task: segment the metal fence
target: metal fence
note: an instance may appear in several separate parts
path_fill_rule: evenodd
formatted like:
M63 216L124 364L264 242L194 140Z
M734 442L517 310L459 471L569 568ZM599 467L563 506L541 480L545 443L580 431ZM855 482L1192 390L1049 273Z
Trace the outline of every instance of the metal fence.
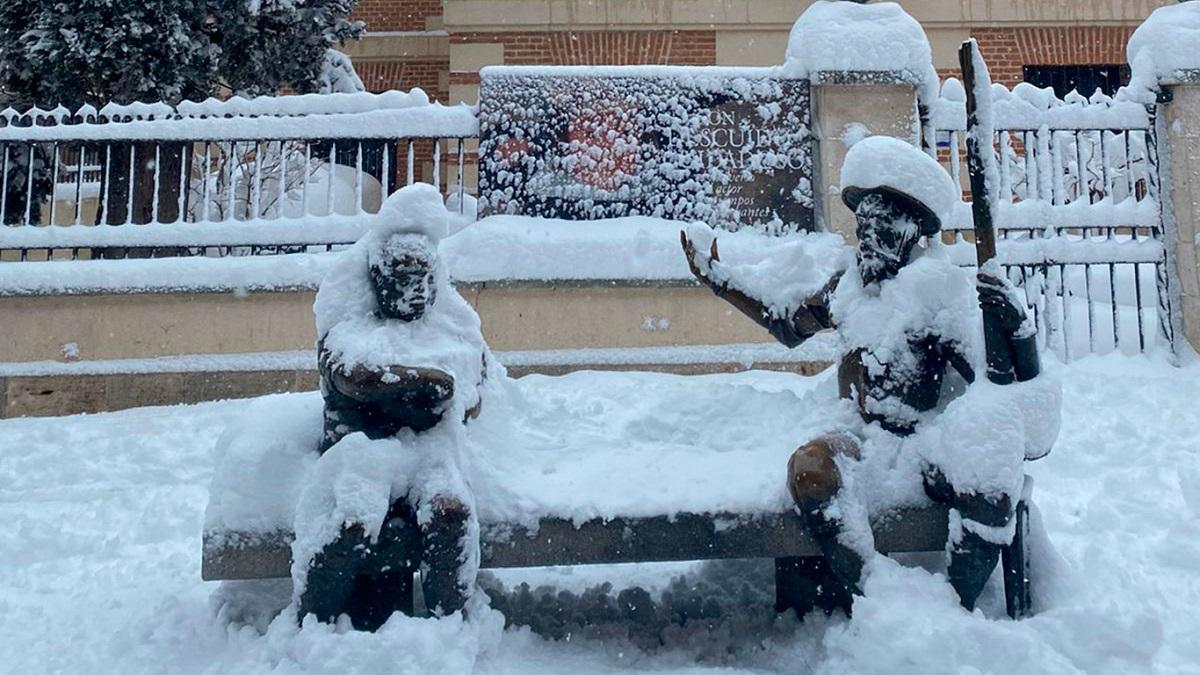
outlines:
M0 261L205 255L253 255L327 249L355 241L364 230L363 214L375 212L389 193L419 179L444 189L462 210L466 142L477 135L477 122L471 108L415 102L409 94L390 92L382 95L360 94L203 102L178 106L109 106L101 110L0 112L0 224Z
M434 105L402 92L276 97L166 105L109 106L101 110L0 112L0 245L0 261L210 255L254 255L326 250L355 241L366 228L362 215L376 211L384 198L402 185L423 179L447 190L461 211L467 200L463 190L468 141L478 136L478 121L471 107ZM1011 92L996 90L994 148L1000 165L999 245L1002 265L1025 293L1044 344L1068 359L1083 353L1145 350L1174 343L1161 212L1155 108L1104 97L1055 99L1049 91L1021 84ZM961 189L964 184L965 112L960 84L948 79L940 99L925 111L924 133ZM964 206L943 233L951 255L962 265L974 264L969 206Z
M1000 208L997 227L1001 265L1024 294L1044 345L1068 360L1084 354L1114 351L1141 352L1173 343L1160 199L1159 164L1154 108L1103 97L1046 100L1048 90L1024 90L996 100L994 145L999 167ZM936 138L940 156L960 190L965 183L965 109L959 101L942 99L928 117L928 138ZM942 236L958 263L974 265L972 222L967 204Z

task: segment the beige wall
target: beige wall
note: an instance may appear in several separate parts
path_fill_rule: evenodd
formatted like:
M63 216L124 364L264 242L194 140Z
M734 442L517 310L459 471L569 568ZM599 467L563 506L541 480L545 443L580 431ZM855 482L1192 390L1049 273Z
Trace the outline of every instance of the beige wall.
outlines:
M312 293L190 294L163 294L0 297L0 325L5 326L5 339L0 348L0 362L17 361L63 360L63 345L76 343L81 359L90 360L151 357L190 354L211 354L309 349L313 347Z
M1173 87L1174 101L1167 106L1166 133L1168 139L1172 182L1172 207L1178 238L1175 255L1182 309L1182 329L1193 348L1200 349L1200 243L1197 237L1200 233L1200 84L1190 84Z
M350 55L355 62L392 61L398 58L443 57L448 56L448 41L446 35L396 34L373 35L369 33L360 40L348 42L340 49Z
M221 354L312 349L315 341L312 313L313 292L222 294L154 294L0 297L0 325L6 326L4 342L0 342L0 362L63 360L63 346L75 342L83 360L142 358L194 354ZM479 311L489 345L499 351L718 344L770 341L770 336L702 288L690 286L673 287L567 286L525 285L504 287L463 286L463 294Z
M733 29L716 31L716 64L721 65L764 66L778 65L783 62L788 40L788 31L775 30L771 31Z
M841 232L850 239L854 238L855 221L853 214L841 201L839 173L848 148L843 138L853 125L862 125L873 135L885 135L903 138L913 143L917 119L915 88L910 85L849 84L814 84L813 104L814 131L818 139L818 156L820 177L819 214L827 229Z
M696 286L676 287L651 286L641 287L618 287L599 285L590 287L494 287L464 294L478 310L490 347L500 351L607 347L631 347L721 344L772 341L767 333L707 290Z

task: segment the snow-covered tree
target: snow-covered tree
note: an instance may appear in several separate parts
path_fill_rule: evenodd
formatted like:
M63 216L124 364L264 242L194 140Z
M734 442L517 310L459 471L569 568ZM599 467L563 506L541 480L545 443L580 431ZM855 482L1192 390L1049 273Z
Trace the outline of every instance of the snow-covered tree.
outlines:
M41 0L7 0L0 4L0 89L16 107L94 104L161 100L170 101L207 96L218 68L219 50L206 31L206 7L197 0L150 1L134 0L79 0L70 3Z
M222 48L221 77L235 93L246 95L271 94L286 86L300 93L315 92L321 90L326 64L327 52L331 46L360 36L363 24L346 19L358 0L245 0L216 8L215 16L218 28L215 34Z
M334 49L327 49L318 89L318 93L350 93L366 91L366 87L357 73L349 56Z
M301 93L321 90L328 48L360 36L363 24L347 20L357 0L12 0L0 2L0 95L10 104L23 107L92 104L163 101L204 98L226 86L235 93L256 94L272 93L286 87Z
M3 0L0 4L0 106L53 108L61 104L73 110L86 103L99 107L110 102L120 103L195 100L221 93L252 95L271 94L285 88L300 93L362 89L347 60L329 56L332 47L359 36L364 26L347 18L358 0ZM113 207L105 211L106 222L148 222L156 210L160 219L171 220L178 215L179 173L185 150L183 144L161 144L156 148L144 143L129 149L113 145L112 185L108 187ZM32 172L13 163L9 170L9 208L0 221L13 224L25 220L25 185ZM44 167L52 165L45 148L36 147L33 154L34 202L49 198L51 180ZM141 168L130 185L127 167L131 160ZM134 190L133 213L126 213L127 193ZM163 173L154 173L155 157L161 162ZM36 220L38 208L28 208L29 218ZM158 209L150 203L158 195Z

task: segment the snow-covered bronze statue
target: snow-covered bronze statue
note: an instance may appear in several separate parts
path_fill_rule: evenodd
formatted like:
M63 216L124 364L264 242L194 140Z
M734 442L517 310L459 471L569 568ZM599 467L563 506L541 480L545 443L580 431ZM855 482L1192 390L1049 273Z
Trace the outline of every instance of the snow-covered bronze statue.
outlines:
M1057 390L1050 386L1025 394L1026 405L1054 408L1053 419L1028 423L1021 404L1005 407L990 389L1002 389L986 382L976 383L960 403L951 403L983 369L979 310L986 325L1005 334L1011 356L1006 372L990 373L990 380L1031 381L1040 371L1035 328L1009 282L984 272L976 279L947 260L939 245L920 246L921 237L933 238L959 198L945 170L929 156L901 140L873 136L852 146L841 175L843 201L856 213L858 245L853 257L846 255L845 269L805 296L778 303L753 294L767 286L753 268L723 263L712 234L693 226L682 241L693 274L726 301L770 331L783 344L795 347L823 329L836 328L843 350L837 369L839 397L853 405L838 404L830 412L830 431L800 446L788 462L787 485L797 508L822 549L829 568L846 589L861 594L864 566L874 551L867 518L884 506L916 502L911 485L922 486L927 497L947 504L953 509L948 575L965 608L973 608L1006 543L1023 476L1021 461L1046 454L1057 432ZM1000 420L969 420L977 414L995 414Z
M478 528L473 515L472 498L457 463L464 422L478 414L489 360L477 315L451 285L438 257L437 242L445 234L447 214L437 189L418 183L392 195L373 219L370 232L348 251L323 281L315 303L319 343L319 369L325 416L320 458L297 508L293 571L301 618L309 613L326 622L348 612L356 627L374 629L411 599L411 569L360 575L373 546L384 545L390 531L419 531L423 590L431 612L446 614L462 609L474 584Z

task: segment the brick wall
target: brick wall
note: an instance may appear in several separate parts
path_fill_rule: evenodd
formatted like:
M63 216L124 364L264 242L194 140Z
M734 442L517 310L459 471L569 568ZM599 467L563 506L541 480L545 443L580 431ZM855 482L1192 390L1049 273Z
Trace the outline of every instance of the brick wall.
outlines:
M350 18L366 22L368 32L423 31L429 29L429 18L439 18L443 15L442 0L361 0Z
M1122 64L1126 62L1126 45L1135 28L1129 27L1074 26L1070 27L1022 28L1016 31L1017 43L1026 65Z
M1023 81L1023 65L1100 65L1123 64L1126 60L1125 47L1135 27L1109 26L1061 26L1056 27L988 28L973 28L971 34L978 42L993 79L1010 87ZM959 69L943 69L938 72L943 77L961 77Z
M486 43L503 45L504 63L510 65L622 65L645 64L678 65L711 65L716 63L716 35L714 31L552 31L542 32L465 33L450 35L450 44L471 44ZM451 84L478 84L478 73L451 73Z
M446 103L448 96L441 75L449 70L449 61L445 58L428 60L406 60L390 62L355 62L355 68L368 91L379 92L391 89L408 90L414 87L420 87L432 98Z

